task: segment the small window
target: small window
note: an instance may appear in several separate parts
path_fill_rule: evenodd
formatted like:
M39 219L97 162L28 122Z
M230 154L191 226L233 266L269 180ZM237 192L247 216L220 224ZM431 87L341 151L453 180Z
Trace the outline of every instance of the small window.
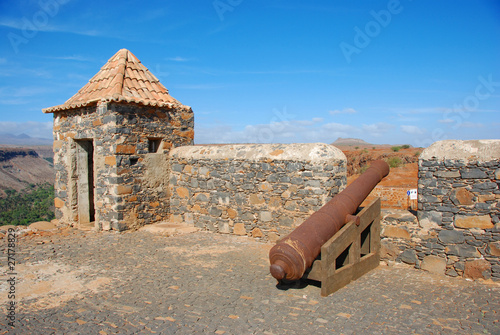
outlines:
M154 138L149 138L148 141L148 149L149 153L156 153L158 150L161 144L162 139Z

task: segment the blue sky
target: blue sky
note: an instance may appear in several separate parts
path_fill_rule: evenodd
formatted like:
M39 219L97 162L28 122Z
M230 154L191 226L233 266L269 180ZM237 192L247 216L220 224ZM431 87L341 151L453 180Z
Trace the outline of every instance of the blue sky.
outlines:
M425 146L442 139L483 139L500 138L500 1L423 1L399 0L381 1L211 0L157 1L1 0L0 8L0 133L27 134L36 137L51 137L52 115L42 114L41 109L63 103L75 93L121 48L128 48L168 88L172 96L195 111L195 143L292 142L333 142L339 137L356 137L372 143L406 144Z

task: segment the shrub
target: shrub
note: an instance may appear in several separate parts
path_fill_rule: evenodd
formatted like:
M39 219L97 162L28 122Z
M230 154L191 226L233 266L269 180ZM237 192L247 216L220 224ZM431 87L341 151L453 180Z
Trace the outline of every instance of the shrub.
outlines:
M49 221L54 218L53 204L54 202L54 186L48 184L38 185L30 184L28 189L21 192L9 189L6 190L7 197L0 200L0 225L12 224L15 225L28 225L31 223L38 221Z
M409 149L410 147L410 145L406 144L404 145L402 145L401 148L404 149Z
M356 150L359 149L359 146L356 146L355 148Z
M395 168L401 166L403 164L402 160L398 157L391 157L387 159L387 161L388 165L392 168Z
M401 148L400 146L394 146L390 148L392 149L391 150L394 152L398 152Z

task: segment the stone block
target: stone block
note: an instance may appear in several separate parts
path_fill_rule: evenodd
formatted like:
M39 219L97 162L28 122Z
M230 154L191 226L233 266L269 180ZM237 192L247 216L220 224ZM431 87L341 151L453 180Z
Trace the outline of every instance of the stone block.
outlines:
M233 234L242 236L247 234L245 227L243 223L235 223L233 229Z
M129 145L119 144L121 145L117 145L116 148L115 153L118 154L122 154L126 155L135 154L136 150L136 146L134 145Z
M487 194L485 195L478 195L478 202L480 203L484 203L488 201L494 201L496 198L494 194Z
M273 217L272 218L272 213L268 211L264 211L260 212L260 220L264 222L268 222L272 221Z
M420 266L422 268L421 269L437 274L441 274L441 275L445 274L446 266L446 261L444 258L432 255L429 255L424 257Z
M460 172L462 179L484 179L488 177L486 173L480 169L479 169L475 168L477 169L465 169L460 171Z
M131 194L133 191L133 187L129 185L118 185L116 188L116 193L119 195L127 194Z
M433 174L437 177L444 178L457 178L461 176L459 171L437 171L437 172Z
M498 169L496 169L495 172L495 178L496 180L500 180L500 168Z
M176 190L177 195L181 198L188 198L189 196L189 190L187 188L183 187L178 187Z
M269 232L268 234L268 238L269 242L274 243L276 243L279 239L280 238L279 235L274 232Z
M259 205L265 203L265 199L263 199L260 195L256 194L251 194L249 198L249 200L250 204L255 205Z
M419 202L430 203L437 203L441 202L440 198L437 197L432 195L424 195L420 194L419 197Z
M399 248L395 244L390 242L386 240L382 240L381 242L380 257L381 259L394 260L399 256L400 252Z
M463 232L454 230L441 230L438 235L439 240L443 243L446 244L457 244L464 243L465 239Z
M229 222L226 220L222 220L218 223L219 227L219 233L226 234L230 233Z
M64 142L65 141L59 140L55 140L53 143L53 148L54 150L61 149Z
M391 226L386 226L383 230L383 236L395 238L411 239L411 236L407 229L403 227Z
M482 191L486 190L489 191L498 189L498 187L497 183L493 182L485 182L483 183L477 183L473 185L473 191Z
M450 245L445 248L445 253L449 255L452 255L467 258L476 258L481 256L477 249L473 246L466 244L460 244L456 245Z
M489 253L494 256L500 256L500 241L495 241L497 242L493 242L489 243L488 248L489 246Z
M456 215L454 221L455 227L460 228L469 228L490 229L494 227L494 226L490 216L488 215L480 215L472 216L460 215Z
M54 204L56 208L60 208L64 207L64 201L59 198L55 198L54 200Z
M232 219L236 218L238 213L237 212L237 211L231 208L228 208L226 211L229 218Z
M416 264L418 260L417 254L416 254L415 250L410 249L406 249L400 254L399 259L400 260L405 263L408 264Z
M257 238L262 238L264 236L261 230L257 227L253 229L251 233L252 235L252 237Z
M448 276L453 277L457 277L458 275L458 273L454 270L456 269L451 268L449 269L447 269L445 273Z
M451 194L450 196L450 200L456 205L471 205L473 204L474 194L465 188L461 188L457 189L454 189Z
M200 193L196 195L195 200L201 202L208 202L209 200L209 196L208 198L207 194L203 193Z
M465 278L474 279L489 279L491 276L491 265L488 261L481 259L477 260L467 261L465 263L464 276Z
M440 225L442 224L443 219L443 215L441 212L433 211L418 211L418 216L419 226L425 230L428 230L432 228L436 228Z

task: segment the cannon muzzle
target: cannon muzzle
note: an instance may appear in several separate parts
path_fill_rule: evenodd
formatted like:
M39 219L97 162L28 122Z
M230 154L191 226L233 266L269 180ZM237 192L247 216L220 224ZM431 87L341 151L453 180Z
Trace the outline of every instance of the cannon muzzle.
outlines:
M348 222L356 218L353 214L378 183L389 174L390 167L384 160L377 160L360 176L345 189L328 202L270 250L270 271L273 277L279 280L296 280L301 278L320 253L322 245L327 241Z

